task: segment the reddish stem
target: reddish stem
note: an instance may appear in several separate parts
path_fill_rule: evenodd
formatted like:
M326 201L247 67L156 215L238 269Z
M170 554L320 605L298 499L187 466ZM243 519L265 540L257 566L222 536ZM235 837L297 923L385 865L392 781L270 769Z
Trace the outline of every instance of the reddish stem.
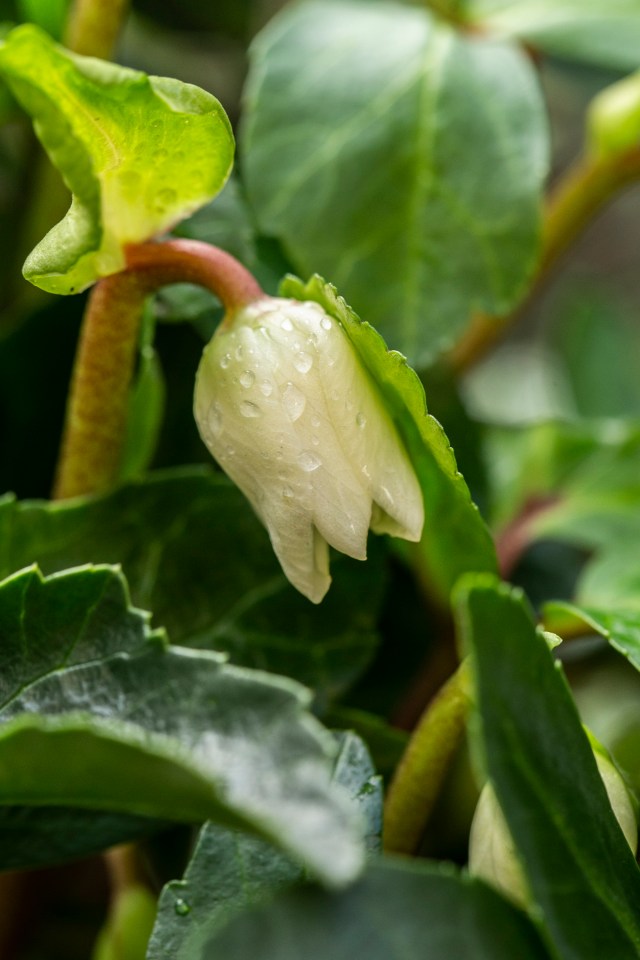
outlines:
M255 279L239 262L223 251L199 241L172 240L161 243L147 243L126 248L126 271L101 280L92 290L85 313L69 396L64 434L53 493L55 500L106 490L116 482L119 471L129 403L129 391L134 369L142 310L147 296L165 285L186 282L201 285L216 294L225 306L227 319L240 307L265 295Z

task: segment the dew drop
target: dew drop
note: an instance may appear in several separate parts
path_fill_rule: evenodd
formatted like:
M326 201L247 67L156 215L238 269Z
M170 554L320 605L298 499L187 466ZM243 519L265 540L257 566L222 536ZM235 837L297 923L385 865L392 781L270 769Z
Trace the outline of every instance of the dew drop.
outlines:
M235 351L235 355L236 359L240 360L242 359L244 354L244 350L242 345L238 345L238 346Z
M222 415L219 407L217 403L212 403L208 412L208 425L215 435L221 432L222 426Z
M299 372L305 374L310 370L313 364L313 359L311 355L304 352L299 352L294 360L294 365Z
M220 361L220 366L224 369L228 368L228 367L231 362L232 357L228 354L223 355Z
M320 442L318 437L314 435L313 437L312 435L312 444L315 446L319 445L319 441Z
M311 423L312 427L316 428L320 426L320 419L316 416L314 415L311 419Z
M273 391L273 385L270 380L266 379L260 383L260 390L265 397L269 397Z
M298 462L302 470L306 472L313 472L321 466L321 459L313 453L308 451L303 451L298 458Z
M361 429L365 427L367 421L366 417L363 413L359 412L356 417L356 421L357 425Z
M320 321L320 326L325 330L330 330L332 326L332 323L328 316L323 316Z
M292 422L297 421L302 414L306 405L306 399L304 395L293 383L289 382L286 387L283 394L283 403L286 412Z
M177 898L174 905L175 913L179 916L184 916L188 915L191 911L191 907L185 900L181 898Z
M287 318L285 318L281 323L281 328L286 331L289 332L293 331L293 325L291 321Z
M253 384L255 380L255 376L253 372L249 370L245 370L241 375L239 379L240 385L246 389L250 388Z
M282 495L284 499L292 499L294 495L293 489L289 486L284 486L282 490Z
M249 401L242 401L240 405L240 412L243 417L248 418L255 418L261 416L261 410L256 404Z

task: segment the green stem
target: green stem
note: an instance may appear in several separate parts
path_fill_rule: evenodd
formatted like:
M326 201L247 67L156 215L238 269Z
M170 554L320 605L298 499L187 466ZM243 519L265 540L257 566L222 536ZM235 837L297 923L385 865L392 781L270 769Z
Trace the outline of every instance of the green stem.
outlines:
M549 197L543 228L542 251L532 286L531 295L547 277L551 270L602 208L625 187L640 179L640 148L634 148L623 153L604 158L582 157L561 179ZM502 317L482 313L475 316L466 334L451 353L449 361L456 374L462 374L480 360L502 339L518 318L524 304L521 304L513 313Z
M82 327L69 396L65 426L53 495L56 500L103 491L112 487L118 478L126 429L130 386L134 370L142 313L146 297L159 288L172 283L189 282L204 286L220 298L229 316L241 306L264 295L254 278L239 262L223 251L199 241L173 240L160 243L148 243L129 247L127 251L127 267L125 271L100 281L90 295Z
M384 846L388 852L411 854L416 852L447 772L463 738L470 702L467 664L462 663L441 689L425 711L412 735L389 788L385 805Z
M130 0L73 0L67 23L64 40L66 46L74 52L84 55L102 58L107 60L112 58L119 34L128 12Z

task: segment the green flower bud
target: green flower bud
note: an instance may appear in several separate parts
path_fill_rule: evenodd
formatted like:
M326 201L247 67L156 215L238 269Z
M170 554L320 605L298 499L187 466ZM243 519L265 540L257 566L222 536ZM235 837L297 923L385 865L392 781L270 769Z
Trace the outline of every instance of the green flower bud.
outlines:
M514 843L492 787L488 783L481 792L471 826L469 842L469 871L482 878L520 906L527 908L531 900L524 872L521 866ZM613 811L631 849L635 854L638 839L636 818L629 793L621 775L604 749L591 737L595 759Z
M604 158L622 153L636 146L640 146L640 71L606 88L592 100L587 113L588 146L591 153L597 157Z
M254 301L233 315L232 325L222 324L205 350L197 375L194 413L202 438L215 459L244 493L267 529L275 552L289 581L312 602L320 602L329 588L329 545L355 559L365 559L368 529L416 541L420 539L424 517L422 494L406 449L376 387L339 322L314 302L267 298Z

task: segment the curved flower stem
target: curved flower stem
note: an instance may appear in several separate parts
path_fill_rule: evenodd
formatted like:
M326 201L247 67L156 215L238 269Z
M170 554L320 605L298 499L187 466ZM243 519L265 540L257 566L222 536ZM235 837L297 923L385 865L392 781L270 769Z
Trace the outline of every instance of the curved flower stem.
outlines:
M542 249L529 297L546 278L549 272L601 209L623 188L640 179L640 148L636 147L623 153L604 158L582 157L567 171L549 197L543 226ZM511 314L501 317L484 314L477 314L465 335L450 354L449 361L454 372L460 375L480 360L501 339L519 317L523 304Z
M463 662L440 690L423 714L409 742L389 788L385 805L384 848L389 852L411 854L416 852L443 782L464 734L470 701L467 664Z
M68 17L64 40L66 47L79 54L107 59L111 59L122 26L129 8L129 0L74 0Z
M172 240L161 243L149 243L128 247L126 271L100 281L94 288L88 301L79 342L69 396L64 433L52 497L60 499L106 490L117 480L126 426L130 385L134 369L142 310L147 296L162 286L180 282L196 283L210 290L220 298L229 316L242 305L264 295L253 277L239 262L223 251L199 241Z

